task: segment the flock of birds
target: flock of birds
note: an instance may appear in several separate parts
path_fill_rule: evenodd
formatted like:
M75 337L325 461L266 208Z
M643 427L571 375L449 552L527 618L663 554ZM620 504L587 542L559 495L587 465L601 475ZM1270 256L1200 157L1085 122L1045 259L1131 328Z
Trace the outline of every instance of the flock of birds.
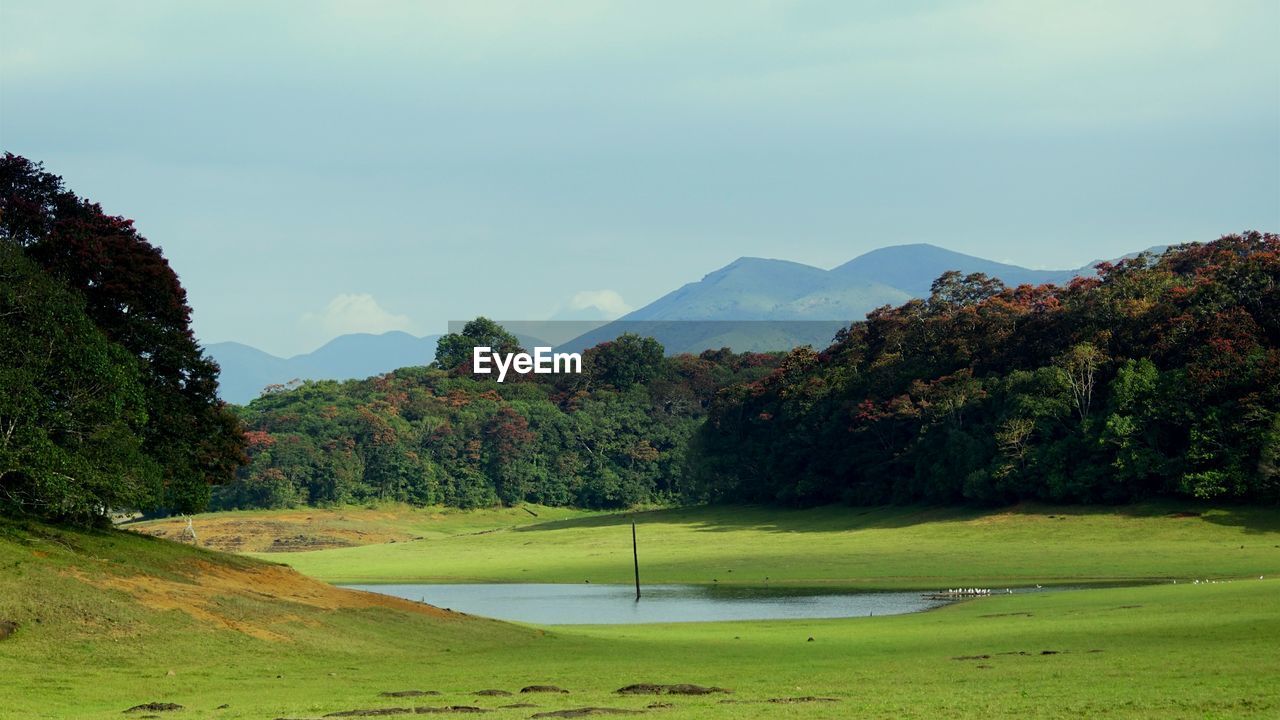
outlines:
M947 595L970 596L984 596L993 594L993 590L988 588L953 588L941 593ZM1006 593L1011 594L1013 590L1006 588Z

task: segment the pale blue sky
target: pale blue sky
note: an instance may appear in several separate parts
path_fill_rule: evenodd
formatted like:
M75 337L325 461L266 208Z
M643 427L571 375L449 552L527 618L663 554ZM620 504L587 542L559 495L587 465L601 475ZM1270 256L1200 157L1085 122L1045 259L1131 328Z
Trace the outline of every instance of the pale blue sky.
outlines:
M583 293L619 310L641 305L742 255L776 257L830 267L882 245L919 241L1031 267L1069 267L1157 244L1207 239L1245 228L1280 230L1280 2L1207 2L632 2L71 2L3 0L0 4L0 147L44 162L75 190L130 218L168 255L190 293L198 335L205 341L238 340L284 355L310 350L341 331L402 328L423 335L475 314L539 320Z

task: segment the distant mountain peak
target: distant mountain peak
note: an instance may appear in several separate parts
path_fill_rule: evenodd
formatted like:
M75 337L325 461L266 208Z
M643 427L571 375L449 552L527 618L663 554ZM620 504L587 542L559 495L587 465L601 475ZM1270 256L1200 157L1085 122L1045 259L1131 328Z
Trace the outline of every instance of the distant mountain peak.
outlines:
M981 258L925 243L917 243L885 247L867 252L831 270L834 275L848 279L875 280L905 291L916 297L928 296L933 280L945 272L955 269L965 274L982 273L999 279L1007 285L1058 283L1069 282L1071 278L1084 273L1087 269L1051 270L1035 270Z

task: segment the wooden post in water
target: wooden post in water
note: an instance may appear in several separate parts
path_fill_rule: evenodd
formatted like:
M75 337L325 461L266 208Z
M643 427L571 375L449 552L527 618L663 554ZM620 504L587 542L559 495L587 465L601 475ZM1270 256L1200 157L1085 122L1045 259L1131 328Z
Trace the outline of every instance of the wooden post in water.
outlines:
M633 556L635 575L636 599L638 603L641 597L640 582L638 564L638 552L636 536L636 525L634 519L632 523L633 547Z

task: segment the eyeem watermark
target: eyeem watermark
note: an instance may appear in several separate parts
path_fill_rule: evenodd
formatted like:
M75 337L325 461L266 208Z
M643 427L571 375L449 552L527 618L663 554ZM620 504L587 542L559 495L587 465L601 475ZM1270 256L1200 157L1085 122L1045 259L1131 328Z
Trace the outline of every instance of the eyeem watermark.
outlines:
M580 353L553 353L551 347L535 347L532 356L528 353L495 353L490 346L475 346L473 350L472 373L487 375L492 373L495 366L498 374L497 382L503 382L509 370L513 370L518 374L543 374L582 373L582 357Z

